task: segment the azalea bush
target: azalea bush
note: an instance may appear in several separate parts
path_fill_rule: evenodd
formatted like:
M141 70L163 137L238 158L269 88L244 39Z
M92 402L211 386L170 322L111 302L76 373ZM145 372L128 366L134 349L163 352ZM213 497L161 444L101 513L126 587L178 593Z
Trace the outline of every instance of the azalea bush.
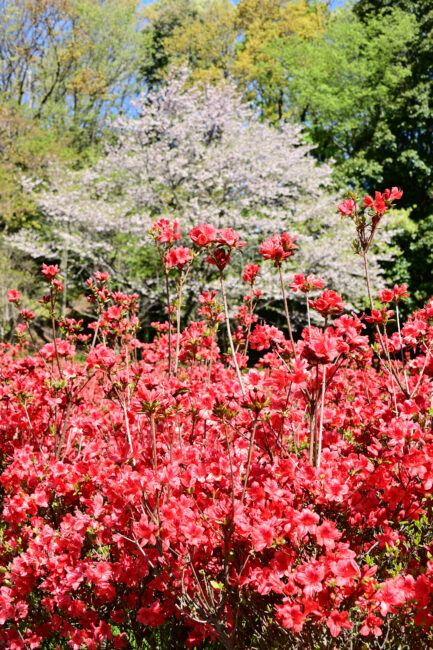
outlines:
M246 297L234 310L226 295L227 270L246 244L234 230L203 223L193 227L183 242L179 223L160 217L149 229L161 264L166 306L152 343L138 341L138 296L111 290L108 272L99 272L87 281L88 298L96 317L86 330L83 322L58 315L64 285L59 267L43 264L42 275L48 290L40 300L52 329L52 341L39 347L32 330L33 315L15 289L7 294L20 313L16 345L1 345L0 422L2 516L0 526L0 645L15 650L27 648L353 648L427 648L433 641L433 528L432 523L433 451L433 300L402 324L398 307L409 294L404 284L375 293L369 274L368 254L380 220L402 192L394 188L359 201L354 194L337 207L343 218L353 222L356 250L364 267L370 308L366 314L348 312L340 295L306 268L288 277L287 259L295 259L301 245L292 233L277 233L261 243L257 252L280 286L286 327L281 330L257 319L262 267L248 263L242 274ZM216 269L220 292L203 287L197 296L197 320L182 323L182 299L198 258ZM304 294L308 324L297 341L291 327L288 292Z

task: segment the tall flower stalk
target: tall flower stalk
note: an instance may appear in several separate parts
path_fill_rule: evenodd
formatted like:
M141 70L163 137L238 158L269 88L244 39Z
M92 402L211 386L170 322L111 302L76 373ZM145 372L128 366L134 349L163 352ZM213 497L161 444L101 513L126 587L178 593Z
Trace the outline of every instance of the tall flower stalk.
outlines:
M263 242L259 248L259 252L265 260L272 260L276 268L278 268L281 287L282 291L285 314L291 348L294 356L296 356L295 346L288 307L287 298L282 268L282 263L291 256L298 247L295 243L296 235L292 238L286 231L281 235L275 234L272 238Z
M354 222L357 237L353 244L355 252L361 256L363 260L369 303L372 314L371 319L375 324L377 334L381 347L386 357L386 368L395 380L405 397L409 399L410 393L403 384L397 371L393 365L388 348L383 338L379 325L379 320L375 317L375 313L372 292L368 259L368 254L371 247L378 227L383 216L392 206L394 200L399 200L404 193L395 186L391 190L387 189L382 193L376 191L374 200L371 196L366 195L363 200L363 205L358 205L357 196L354 192L337 207L342 217L347 216Z
M254 310L262 291L254 291L254 285L260 269L259 265L249 264L245 266L243 273L243 280L250 285L249 306L248 321L245 339L244 356L247 354L250 334L253 321L253 316ZM254 296L256 299L254 302Z
M153 223L148 232L153 239L160 259L164 267L165 277L165 284L166 304L168 323L168 376L171 377L172 371L172 310L169 287L169 272L170 266L176 265L167 263L167 257L171 254L174 243L180 239L181 235L178 222L160 218Z
M245 390L232 338L229 316L226 288L224 278L224 270L230 260L233 250L242 248L246 242L240 240L239 234L230 228L216 230L212 225L203 223L189 231L189 235L192 241L199 247L204 249L207 254L206 261L218 269L222 294L227 333L232 359L240 387L243 394L245 394Z
M177 284L176 317L176 341L174 365L173 373L175 377L177 376L179 361L181 329L182 290L192 265L193 257L189 248L180 246L170 250L167 254L164 261L167 273L170 268L176 268L179 274Z
M226 327L233 362L238 380L242 393L245 394L245 390L240 369L238 364L232 336L231 331L229 315L227 299L226 291L223 273L224 272L220 271L220 281L223 299Z
M166 306L168 322L168 374L169 378L171 377L172 367L172 329L171 310L171 306L169 284L169 274L168 269L165 269L165 277L166 299Z

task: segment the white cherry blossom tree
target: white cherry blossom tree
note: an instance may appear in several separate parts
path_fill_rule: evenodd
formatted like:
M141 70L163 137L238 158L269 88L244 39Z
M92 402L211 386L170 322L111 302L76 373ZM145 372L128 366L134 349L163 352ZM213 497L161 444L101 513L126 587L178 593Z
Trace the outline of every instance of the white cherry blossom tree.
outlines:
M147 232L152 220L159 217L178 218L185 236L193 225L206 221L217 227L231 227L239 231L248 244L244 250L242 263L256 261L259 242L276 232L297 233L299 249L286 270L288 279L291 272L314 273L323 277L328 287L341 291L348 302L356 305L363 294L361 261L351 250L352 224L342 220L336 213L338 198L332 190L330 165L319 165L311 155L311 146L304 141L299 127L284 122L277 128L260 121L252 107L242 102L233 85L191 87L188 83L188 72L184 70L172 73L164 86L154 92L142 95L135 105L136 114L117 119L112 125L112 139L106 146L105 155L91 168L82 173L70 172L65 179L58 175L52 186L36 194L37 203L47 225L29 240L29 232L18 233L10 243L22 249L26 246L39 256L37 242L60 261L66 257L70 267L108 267L120 284L126 283L145 296L144 309L149 311L163 293L163 284L154 265ZM262 271L263 298L270 303L281 300L271 265L264 264ZM189 286L190 298L197 296L200 287L213 281L203 273L196 273ZM227 278L232 299L242 294L237 273ZM379 255L372 256L372 273L378 287L380 283Z

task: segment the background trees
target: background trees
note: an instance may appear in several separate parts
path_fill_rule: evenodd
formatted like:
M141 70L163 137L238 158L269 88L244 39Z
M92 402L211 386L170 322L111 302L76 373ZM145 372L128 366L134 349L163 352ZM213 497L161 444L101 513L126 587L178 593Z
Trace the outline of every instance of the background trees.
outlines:
M77 255L88 248L82 242L104 240L105 262L119 270L119 282L147 276L148 255L126 235L123 215L139 214L151 219L162 205L166 214L179 214L174 198L167 199L171 185L137 173L141 187L126 191L132 161L124 143L134 111L133 102L141 95L141 106L149 111L156 92L168 88L171 68L187 65L190 73L183 83L192 90L195 85L209 93L223 80L234 84L243 102L251 102L256 141L251 158L268 157L275 141L298 125L303 127L303 145L290 143L290 152L310 143L309 155L322 163L333 162L326 184L334 189L367 191L396 184L403 188L404 227L393 243L402 252L383 268L401 281L416 279L415 303L423 301L433 290L429 271L432 216L431 84L432 2L379 2L359 0L352 7L331 11L327 3L314 0L241 0L236 6L228 0L158 0L144 7L135 0L17 0L0 0L0 226L5 234L29 227L32 241L48 239L52 256L64 254L64 245L55 234L53 211L48 214L41 192L60 198L61 190L51 179L49 169L56 169L53 179L68 178L64 187L76 184L68 236L78 237ZM205 193L195 201L213 214L218 208L230 219L234 209L233 196L208 189L194 180L198 168L192 157L193 143L185 151L185 171L193 177L181 180L176 192ZM174 115L191 140L198 139L201 163L208 163L210 150L228 156L226 173L240 165L251 166L248 155L236 157L219 146L222 140L217 133L210 136L210 146L204 146L202 124L186 112L194 127L188 130L184 117ZM94 174L105 174L116 149L128 162L120 176L126 187L104 195ZM313 204L319 200L313 189L308 210L298 203L296 229L316 233L324 212ZM261 209L249 202L241 216L256 228L263 229L263 197ZM98 220L75 213L85 187L87 202L96 197ZM153 201L141 203L144 185L152 190ZM94 222L104 223L103 212L110 222L106 229L95 231ZM41 182L34 194L22 177ZM109 126L117 116L125 120L123 129ZM145 145L153 155L163 137ZM13 241L28 241L30 235L20 232ZM121 193L130 206L115 204ZM169 156L181 153L176 143ZM289 183L291 172L283 163ZM113 253L123 247L125 256Z
M406 64L406 59L418 27L413 17L396 8L385 18L376 15L366 24L349 10L343 9L332 16L325 31L315 39L307 41L296 38L276 41L270 49L286 72L284 86L291 115L303 123L311 139L316 145L315 155L322 160L334 159L337 165L339 178L353 187L370 187L379 180L384 183L384 166L389 165L396 142L388 123L388 103L391 97L396 97L410 74Z
M327 3L297 0L291 2L251 0L242 0L234 7L220 0L197 2L190 0L155 1L146 11L148 21L144 29L145 63L141 68L144 81L150 84L163 78L169 64L186 62L193 70L193 78L218 79L221 74L232 77L245 98L254 102L264 119L276 123L280 120L296 120L303 124L315 148L313 155L322 161L335 160L334 177L340 185L371 190L379 182L386 186L393 182L405 188L404 207L411 209L414 220L425 220L431 213L432 124L431 120L432 84L430 71L433 11L432 3L421 0L414 2L380 2L358 0L353 7L330 12Z
M28 116L62 128L73 128L77 137L85 135L85 143L91 142L111 111L121 110L131 97L138 52L138 10L136 0L37 0L2 0L0 7L2 19L0 23L0 94L2 101L23 108Z
M137 0L96 0L1 0L0 7L0 227L11 230L34 218L34 205L23 190L20 178L22 172L44 179L47 164L67 160L76 164L89 158L90 152L96 145L109 115L125 109L134 93L140 39Z
M4 104L0 108L0 229L11 230L33 223L37 220L37 214L34 203L23 186L22 175L25 174L43 179L47 173L47 168L51 161L64 159L70 153L66 142L60 136L57 140L52 131L43 128L39 121L31 119L18 110Z
M280 0L271 0L267 2L260 0L242 0L237 7L236 22L239 32L239 44L236 58L233 63L233 74L248 99L252 100L260 107L263 117L275 123L287 116L290 108L287 99L287 73L277 49L283 44L299 40L306 43L323 33L329 14L326 2L309 2L309 0L301 0L294 2L284 2Z
M236 51L238 34L235 22L236 9L229 0L208 0L204 2L190 2L186 15L181 17L165 40L164 47L166 54L166 63L178 65L188 65L192 72L192 80L212 80L217 81L230 75ZM158 21L163 17L159 15Z
M359 298L361 266L351 255L351 224L341 223L335 211L335 197L332 193L331 170L328 165L318 165L311 156L311 146L303 142L300 129L286 122L275 128L260 120L252 107L242 102L233 85L227 83L216 86L209 84L202 88L187 86L188 72L170 75L162 88L142 96L137 106L137 116L119 118L113 125L115 138L95 165L81 173L74 172L34 196L44 224L41 230L22 230L8 240L14 246L35 254L67 259L76 271L108 267L118 282L143 293L143 310L149 314L163 294L164 283L149 251L148 228L155 218L173 218L179 221L185 234L197 223L208 222L217 227L235 227L250 243L239 264L256 261L258 243L281 229L299 234L299 248L291 270L302 269L322 275L331 287L339 285L347 299L355 301ZM270 268L263 268L264 305L274 306L279 297ZM213 282L205 268L190 286L191 305L204 282ZM244 291L238 281L228 279L232 297L240 298ZM380 273L376 259L375 274Z

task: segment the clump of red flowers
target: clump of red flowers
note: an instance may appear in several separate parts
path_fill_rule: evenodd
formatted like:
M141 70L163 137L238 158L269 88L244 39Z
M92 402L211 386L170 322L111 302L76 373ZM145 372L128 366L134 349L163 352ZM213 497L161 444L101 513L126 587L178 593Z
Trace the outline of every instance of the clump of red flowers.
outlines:
M82 321L58 315L59 268L44 264L42 274L51 287L46 306L54 339L39 348L32 347L34 314L16 290L7 295L20 311L16 345L0 345L0 450L1 454L0 593L0 646L17 650L29 648L129 648L145 642L156 647L162 637L184 647L265 648L428 648L433 644L433 538L432 531L433 443L431 404L433 369L433 299L396 330L387 307L408 297L405 284L379 292L383 310L373 308L365 319L375 326L370 341L362 317L344 312L343 298L330 289L308 303L326 321L320 326L308 326L292 345L285 328L259 321L254 314L258 265L250 263L242 273L251 290L238 309L232 358L218 328L224 318L221 294L204 288L198 299L200 320L186 323L174 335L167 320L155 324L157 335L149 344L138 340L137 296L111 290L108 272L95 273L86 286L97 315L87 332ZM179 244L180 224L160 218L151 229L168 282L176 281L181 303L182 268L191 263L191 250ZM201 250L222 273L234 250L244 245L236 231L201 224L189 232L198 256ZM278 267L295 251L294 236L275 235L260 247L260 254ZM320 278L298 273L290 286L306 294L324 286ZM395 188L364 202L376 216L400 194ZM358 203L352 198L340 206L340 212L355 215ZM259 358L249 359L249 346Z
M295 243L297 236L291 237L286 231L282 235L276 234L270 239L263 242L258 250L265 260L272 260L275 266L281 266L282 262L290 257L298 247Z

